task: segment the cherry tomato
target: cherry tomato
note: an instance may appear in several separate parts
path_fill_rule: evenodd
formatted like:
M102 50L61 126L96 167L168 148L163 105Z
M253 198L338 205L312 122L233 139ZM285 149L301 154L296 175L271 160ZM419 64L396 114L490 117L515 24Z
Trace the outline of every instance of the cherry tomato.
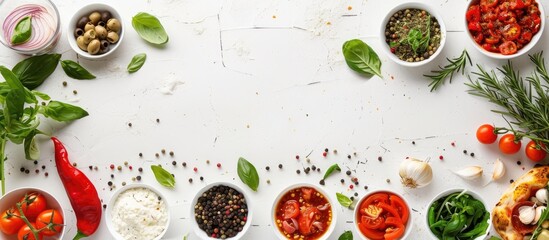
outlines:
M405 204L404 200L399 197L395 195L391 195L390 198L390 202L392 207L396 209L398 213L401 218L403 224L406 224L408 219L409 219L409 213L410 215L406 202Z
M499 148L502 153L509 154L514 154L518 152L520 150L521 146L521 142L519 141L515 141L515 135L510 133L503 135L499 142Z
M364 225L366 228L373 229L381 229L381 230L385 228L385 219L382 217L373 218L371 217L366 216L362 216L360 220L360 223Z
M510 11L500 11L498 18L499 21L506 23L511 23L516 22L516 17L515 13L514 13Z
M403 236L405 231L405 227L404 225L399 218L392 217L388 217L385 222L385 223L390 227L386 229L386 232L384 236L385 240L394 240L398 239Z
M537 142L531 140L526 146L525 151L527 157L531 160L535 162L539 162L545 159L547 152L544 150L545 146L542 142L536 143Z
M506 41L500 45L499 48L500 53L501 53L504 55L510 55L514 54L518 51L516 43L515 43L511 41Z
M505 25L502 31L502 34L505 40L506 39L508 41L512 41L516 39L520 36L521 32L521 27L516 23L511 23L506 25Z
M36 239L29 226L25 224L24 226L19 229L18 234L18 240L42 240L42 234L39 233L38 235L38 239ZM31 223L31 224L35 229L36 227L34 223Z
M476 5L473 6L472 5L466 13L466 18L467 22L479 22L481 19L481 15L479 7Z
M525 7L525 5L523 1L521 0L510 0L510 8L513 9L521 9Z
M20 218L20 216L19 211L13 208L12 208L3 212L0 217L0 230L4 233L8 235L16 234L23 225L25 225L24 221Z
M477 129L476 134L477 140L481 143L486 144L490 144L494 143L497 139L497 135L494 133L495 127L489 124L483 124Z
M488 43L486 43L482 45L482 48L490 52L497 52L495 53L499 52L498 48L495 45Z
M480 5L483 10L485 9L487 10L497 5L498 1L499 0L481 0L480 3Z
M533 206L536 204L530 201L522 201L515 204L512 209L511 216L511 222L513 227L518 233L523 234L530 234L535 230L536 226L535 224L529 224L527 225L522 223L519 218L519 208L522 206Z
M480 32L473 36L475 42L479 44L481 44L483 39L484 39L484 35Z
M53 209L48 209L50 210L46 210L39 214L36 220L36 226L39 230L45 227L49 227L47 229L42 231L41 233L45 236L52 236L56 235L61 232L63 225L63 216L57 211Z
M22 209L24 214L31 222L35 221L36 217L42 212L46 210L47 204L46 200L44 196L38 193L33 192L33 193L28 194L25 196L20 200Z
M285 202L283 207L284 211L284 219L288 219L297 217L298 216L300 212L299 203L295 200L289 200Z
M479 22L469 22L468 25L468 29L472 31L482 31L482 28Z
M528 30L523 30L521 34L520 38L517 39L518 42L522 44L526 44L530 42L533 36L532 32L531 31L527 29Z
M312 225L316 215L319 214L319 210L315 207L308 207L303 211L299 217L298 222L299 227L298 225L299 230L302 235L309 235L313 233L312 229L313 231Z

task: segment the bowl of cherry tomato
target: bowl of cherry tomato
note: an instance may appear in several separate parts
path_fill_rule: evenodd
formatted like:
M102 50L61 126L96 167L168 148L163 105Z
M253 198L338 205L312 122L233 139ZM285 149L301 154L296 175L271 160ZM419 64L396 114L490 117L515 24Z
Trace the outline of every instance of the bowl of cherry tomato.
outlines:
M50 194L42 190L35 188L20 188L9 192L0 199L0 209L1 213L0 220L0 239L9 240L32 240L36 239L34 234L28 224L31 224L37 234L38 239L45 240L64 239L64 212L59 202ZM25 216L28 222L23 220L21 216Z
M465 16L465 26L467 30L467 35L473 42L474 47L487 56L498 59L508 59L517 57L529 51L540 40L545 24L545 16L543 6L536 0L472 0L466 9Z
M402 196L394 192L383 190L371 192L360 199L356 206L354 214L355 220L355 227L361 238L366 239L407 239L413 226L411 213L411 209Z

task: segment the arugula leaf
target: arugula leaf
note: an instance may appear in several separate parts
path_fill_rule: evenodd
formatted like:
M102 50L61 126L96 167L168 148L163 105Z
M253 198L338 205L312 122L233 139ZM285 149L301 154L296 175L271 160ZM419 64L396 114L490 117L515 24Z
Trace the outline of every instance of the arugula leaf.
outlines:
M88 112L81 108L80 107L61 102L57 101L50 101L47 105L43 107L43 112L44 116L51 118L57 121L63 122L70 121L82 118L89 115Z
M164 44L168 42L169 38L164 28L158 19L154 16L148 13L138 12L132 19L132 25L140 37L150 43L159 45Z
M353 201L348 197L344 195L341 193L336 193L336 196L338 201L343 207L347 207L348 208L352 205Z
M138 54L133 57L130 63L127 67L127 71L130 73L133 73L138 71L144 64L146 60L147 56L145 53L140 53L142 54Z
M61 57L61 54L43 54L45 55L34 56L26 59L18 63L14 66L12 70L14 74L18 77L20 82L26 87L31 90L35 89L39 86L53 73L57 66Z
M14 45L19 45L24 43L28 41L30 38L32 34L31 16L27 16L23 18L16 24L12 37L11 35L11 43Z
M96 77L83 67L77 63L71 60L63 60L62 62L61 60L61 65L64 71L69 77L80 80L84 80L95 79Z
M376 75L382 78L381 71L381 66L382 64L378 56L372 48L362 41L358 39L354 39L348 41L343 44L343 54L345 58L347 65L353 70L357 72L362 73L369 75Z
M237 167L237 171L238 175L242 182L249 186L253 191L257 191L259 183L259 177L256 169L253 164L252 164L244 158L240 157L238 161Z
M175 179L173 175L161 167L156 165L151 165L151 168L154 174L157 181L162 185L166 187L172 188L175 187Z
M346 231L337 239L340 240L353 240L353 235L351 231Z
M333 164L333 165L329 167L325 173L324 177L322 178L325 179L331 175L335 170L340 171L341 171L341 168L337 165L339 164Z

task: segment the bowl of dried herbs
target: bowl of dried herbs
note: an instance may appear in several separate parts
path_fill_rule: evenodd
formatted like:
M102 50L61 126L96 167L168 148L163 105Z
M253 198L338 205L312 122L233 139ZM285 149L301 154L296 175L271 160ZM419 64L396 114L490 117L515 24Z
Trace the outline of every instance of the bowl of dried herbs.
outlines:
M422 3L412 2L407 2L399 5L395 7L387 14L382 23L381 30L382 48L392 60L401 65L410 67L423 65L429 62L437 56L441 51L445 43L446 37L446 31L444 23L441 16L430 6Z

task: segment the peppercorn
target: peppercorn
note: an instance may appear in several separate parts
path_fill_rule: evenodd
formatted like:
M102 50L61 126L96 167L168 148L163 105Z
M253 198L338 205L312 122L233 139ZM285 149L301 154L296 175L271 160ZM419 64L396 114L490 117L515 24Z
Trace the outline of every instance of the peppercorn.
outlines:
M91 170L93 170L93 166L90 165L89 168Z
M122 186L125 186L126 184L126 182L122 182Z
M347 170L346 173L346 175L350 176L351 175L351 171L349 170Z
M325 185L325 180L323 179L321 179L319 183L321 185Z
M136 178L139 182L141 180L141 176L137 176Z
M471 157L474 157L475 155L472 151L470 154Z
M364 186L364 189L367 190L368 190L368 186Z
M30 172L30 170L26 169L25 172L25 174L29 174Z
M330 150L327 148L325 148L324 152L328 152Z
M105 204L103 204L103 208L106 209L107 207L107 205Z
M45 176L48 177L49 175L49 173L47 172L45 172Z
M171 152L170 150L169 155L173 157L174 156L174 152L172 150Z
M43 164L41 168L44 170L46 168L45 164L44 166Z
M175 166L176 166L177 162L176 161L172 161L172 165Z
M312 167L313 172L314 170L315 172L317 168L314 164Z
M36 169L35 172L37 175L39 173L39 169Z
M35 165L39 163L38 162L37 160L34 160L34 163Z
M164 154L166 153L166 150L165 149L161 149L161 153Z
M186 167L187 165L186 161L185 163L184 161L182 164L183 167Z
M380 156L379 155L377 159L379 159L377 160L381 162L382 161L382 157Z
M302 172L298 169L297 171L296 169L296 173L299 174Z
M415 145L415 141L412 141L412 144Z
M25 168L23 167L21 167L20 170L21 172L25 172Z
M352 197L348 198L352 201L354 201L354 196L350 196Z
M386 182L389 183L390 183L390 179L386 179Z
M139 167L138 170L139 172L143 172L143 168L141 167Z
M203 181L204 180L203 176L200 176L200 180Z
M354 194L355 197L358 197L358 193L356 191Z
M266 171L269 171L271 169L269 168L271 167L267 166L265 167Z
M299 157L301 156L297 155L295 156L296 160L299 160L301 158Z
M463 150L463 153L466 154L467 154L467 150Z
M346 181L343 179L341 179L340 182L343 183Z
M112 180L111 182L110 180L108 183L108 186L112 186L113 184Z
M278 166L279 169L282 169L283 167L282 163L281 165L280 163Z
M114 178L114 174L111 174L110 177L113 178Z
M123 170L122 169L122 166L118 166L117 169L119 171Z
M158 124L160 121L160 119L157 118L156 121Z
M67 82L65 81L63 81L62 84L65 88L67 86Z
M139 157L142 157L144 155L141 153L139 153Z
M159 153L155 153L155 157L158 158L159 157Z
M351 155L347 155L347 158L350 159L351 159Z
M192 177L191 179L190 177L188 181L190 182L188 183L190 183L194 182L193 181Z

